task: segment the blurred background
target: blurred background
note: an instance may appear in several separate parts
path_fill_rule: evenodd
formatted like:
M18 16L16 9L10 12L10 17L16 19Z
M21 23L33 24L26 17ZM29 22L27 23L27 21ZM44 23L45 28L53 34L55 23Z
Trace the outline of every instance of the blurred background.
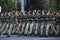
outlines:
M15 12L16 10L21 11L22 9L27 11L32 10L48 10L59 11L60 9L60 0L0 0L0 5L2 9L2 12L8 11L7 12L14 10ZM23 6L23 7L22 8L22 6Z

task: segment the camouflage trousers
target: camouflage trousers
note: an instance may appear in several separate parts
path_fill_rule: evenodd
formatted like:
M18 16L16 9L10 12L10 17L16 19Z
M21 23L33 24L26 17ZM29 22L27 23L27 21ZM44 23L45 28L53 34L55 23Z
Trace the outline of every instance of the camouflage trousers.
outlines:
M7 33L10 35L14 33L22 34L23 33L28 35L33 33L33 34L37 35L35 34L43 35L47 35L55 33L54 34L56 35L60 33L59 30L60 32L60 23L56 24L56 21L55 23L51 21L36 21L38 22L33 21L31 22L27 21L25 22L21 22L17 24L15 23L8 23L10 22L6 23L8 22L2 23L0 23L0 34Z

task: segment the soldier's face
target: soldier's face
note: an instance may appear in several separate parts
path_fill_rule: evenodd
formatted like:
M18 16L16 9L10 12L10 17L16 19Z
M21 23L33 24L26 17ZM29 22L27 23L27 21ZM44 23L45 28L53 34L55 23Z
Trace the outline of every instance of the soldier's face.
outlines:
M50 13L50 11L47 12Z
M48 14L50 14L50 11L48 11Z
M30 15L30 12L28 12L28 15Z
M36 10L33 11L36 12Z
M59 13L56 14L59 15Z
M10 16L10 12L8 15Z

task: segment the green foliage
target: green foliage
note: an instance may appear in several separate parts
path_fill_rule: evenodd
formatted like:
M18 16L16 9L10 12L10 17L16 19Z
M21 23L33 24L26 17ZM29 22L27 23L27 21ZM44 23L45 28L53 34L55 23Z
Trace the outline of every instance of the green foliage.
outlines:
M6 11L18 10L18 5L17 5L19 2L19 0L0 0L0 6L2 6L2 10L3 12ZM43 6L44 6L46 10L51 10L56 11L60 11L60 0L49 0L49 2L45 4L45 2ZM39 1L38 3L41 4L40 1L39 0L36 1ZM37 4L37 5L38 5L39 4Z
M56 6L58 11L60 11L60 0L57 0L57 5Z
M60 11L60 0L48 0L47 4L46 2L45 5L45 9L48 10L59 11Z
M3 11L8 11L17 10L18 6L17 8L17 4L18 0L0 0L0 4L2 7L2 11L5 12Z

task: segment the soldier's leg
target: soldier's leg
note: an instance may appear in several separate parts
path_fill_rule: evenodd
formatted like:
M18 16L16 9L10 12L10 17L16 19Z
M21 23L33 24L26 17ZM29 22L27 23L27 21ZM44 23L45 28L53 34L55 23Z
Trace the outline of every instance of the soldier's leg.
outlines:
M13 25L12 23L8 24L10 25L8 31L7 30L8 35L11 35L12 31Z
M59 32L60 28L59 30L60 25L59 27L60 24L57 24L54 28L53 26L53 30L56 36L57 34L58 36Z
M7 23L3 32L1 33L3 34L7 34L8 26L9 28L9 23Z
M24 33L24 34L28 34L28 31L30 24L31 23L27 22L26 27Z
M3 23L3 24L0 30L0 33L3 32L4 29L6 25L6 23Z
M43 35L44 26L44 22L41 22L41 35Z
M20 34L24 33L25 22L23 22L21 28Z
M39 23L34 24L36 25L35 28L35 35L39 33L38 32Z
M3 25L3 23L0 23L0 31Z
M52 22L51 21L47 23L46 30L46 35L48 35L48 33L53 34L53 28L54 26ZM49 28L50 28L50 29L49 30Z
M28 34L31 34L33 30L34 24L34 22L32 22L31 24L30 22L30 26L29 29Z
M46 28L46 37L48 35L49 29L51 25L50 22L48 22Z
M53 36L52 33L53 35L53 31L54 23L52 22L51 21L50 25L49 29L50 27L49 31L49 35L52 36Z
M38 28L38 35L41 36L41 21L39 21Z
M21 21L18 25L17 30L18 34L20 34L20 30L22 25Z
M0 30L3 24L0 22Z
M13 26L12 29L12 34L14 35L16 31L15 26Z

